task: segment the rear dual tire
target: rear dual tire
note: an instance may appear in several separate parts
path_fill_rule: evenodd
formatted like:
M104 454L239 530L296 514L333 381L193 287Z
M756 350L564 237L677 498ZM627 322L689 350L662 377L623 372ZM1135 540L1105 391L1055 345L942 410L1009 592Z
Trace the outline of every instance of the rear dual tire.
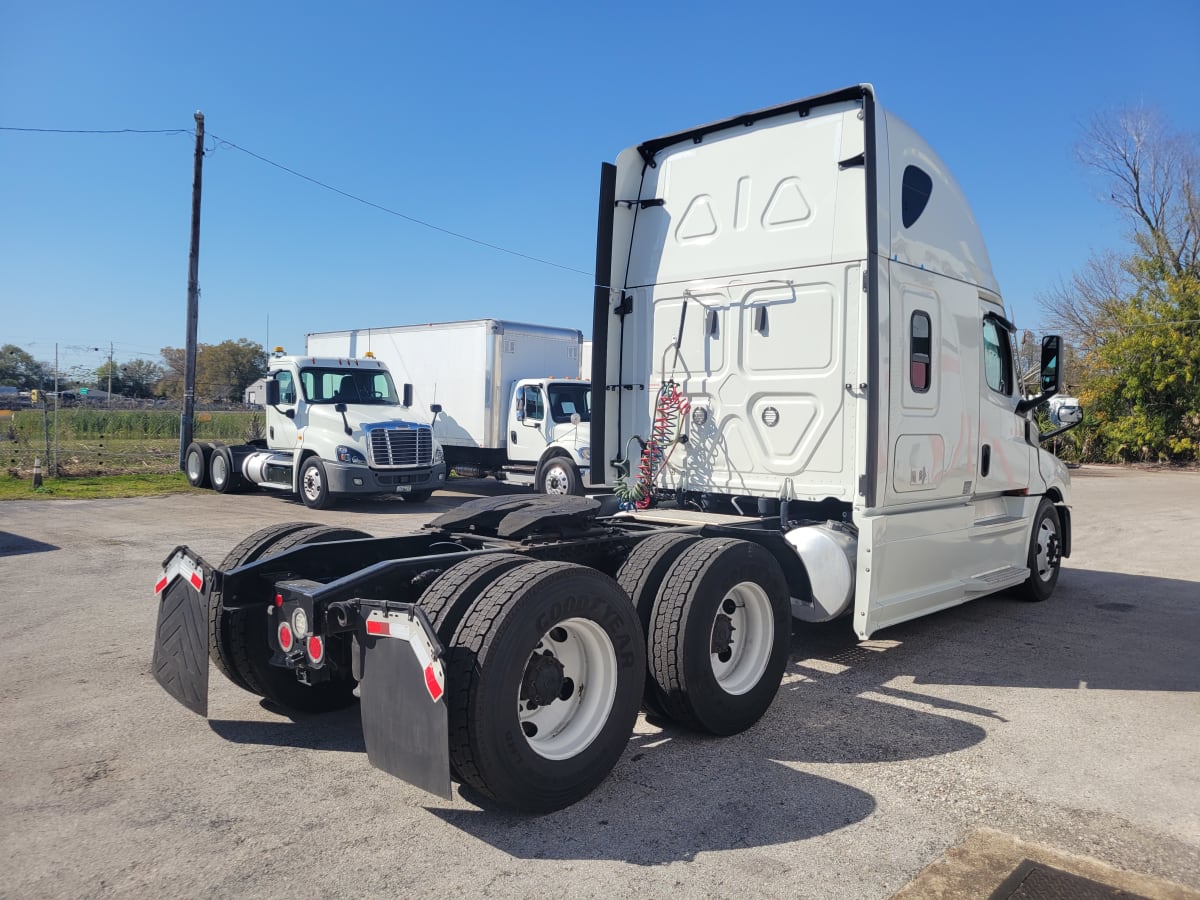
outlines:
M668 570L657 596L647 636L649 673L655 685L655 704L671 718L687 727L721 736L745 731L760 719L775 698L788 660L791 623L789 589L779 564L767 550L751 542L729 539L704 539L685 548Z
M644 685L645 649L640 624L621 589L606 575L572 563L500 561L464 572L463 588L437 616L442 634L456 615L461 618L447 647L447 705L449 720L449 752L452 769L463 784L501 807L532 813L548 813L576 802L602 782L624 751L635 722Z

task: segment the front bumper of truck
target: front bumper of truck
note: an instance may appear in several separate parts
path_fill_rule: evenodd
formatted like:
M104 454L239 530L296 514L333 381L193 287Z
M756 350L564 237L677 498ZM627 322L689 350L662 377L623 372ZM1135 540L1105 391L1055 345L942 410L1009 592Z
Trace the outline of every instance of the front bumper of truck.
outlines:
M424 491L438 490L445 487L447 478L447 467L444 462L425 467L410 469L396 469L376 470L364 465L343 463L326 460L324 466L330 492L336 494L372 494L389 493L402 494Z

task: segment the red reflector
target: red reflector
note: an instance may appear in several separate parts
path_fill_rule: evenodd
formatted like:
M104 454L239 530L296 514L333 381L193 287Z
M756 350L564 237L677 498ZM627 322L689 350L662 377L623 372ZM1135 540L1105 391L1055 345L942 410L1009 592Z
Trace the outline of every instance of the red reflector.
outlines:
M202 590L203 581L201 577L198 573L194 572L190 576L190 581L197 591Z
M432 699L437 702L443 692L442 686L438 682L432 665L425 667L424 674L427 688Z
M291 650L293 643L293 635L290 626L285 622L280 624L278 631L278 641L282 650L286 652Z
M161 593L168 583L168 579L164 576L157 582L154 589L156 594Z
M366 623L366 629L368 634L375 635L390 636L390 628L388 623L382 620L368 619Z
M274 605L277 607L281 607L284 602L282 595L277 593L274 599Z
M307 653L312 662L319 663L323 658L324 650L323 641L319 636L313 635L307 639Z

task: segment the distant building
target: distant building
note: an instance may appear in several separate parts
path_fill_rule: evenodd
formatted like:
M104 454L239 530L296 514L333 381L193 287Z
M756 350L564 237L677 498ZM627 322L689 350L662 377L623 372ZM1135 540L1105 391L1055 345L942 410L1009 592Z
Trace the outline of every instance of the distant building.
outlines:
M260 378L247 387L244 392L243 401L246 405L265 405L265 388L266 378Z

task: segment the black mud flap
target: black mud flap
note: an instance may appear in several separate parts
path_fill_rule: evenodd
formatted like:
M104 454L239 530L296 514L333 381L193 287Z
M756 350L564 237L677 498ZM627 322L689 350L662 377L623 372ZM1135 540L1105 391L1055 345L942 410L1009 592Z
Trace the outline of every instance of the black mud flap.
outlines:
M160 599L152 664L153 676L165 690L190 710L207 717L209 659L208 648L208 604L213 570L186 547L178 547L164 562L164 568L155 589Z
M388 612L364 610L364 631L356 636L355 659L360 672L361 718L368 759L375 767L446 800L451 797L448 742L448 720L445 702L442 649L423 611L407 604L390 604Z

